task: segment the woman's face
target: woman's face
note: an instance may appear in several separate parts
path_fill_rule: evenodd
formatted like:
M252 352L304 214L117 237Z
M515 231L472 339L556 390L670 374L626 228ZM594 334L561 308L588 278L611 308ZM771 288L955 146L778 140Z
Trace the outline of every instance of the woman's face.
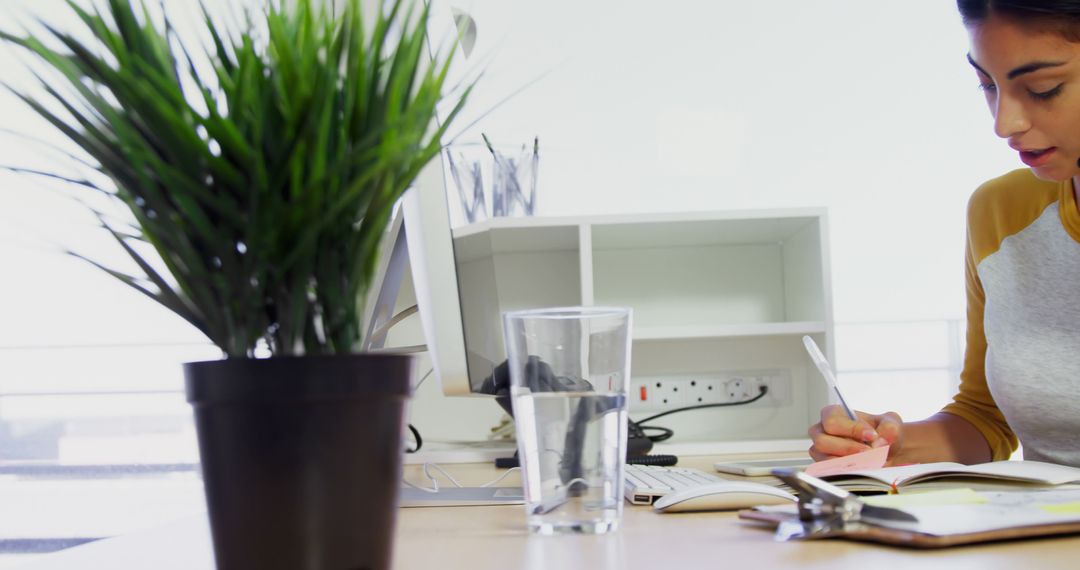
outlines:
M1009 146L1019 152L1021 160L1040 178L1048 180L1064 180L1080 174L1077 162L1080 157L1080 43L1070 41L1057 32L1017 23L994 14L969 29L971 45L968 57L975 70L994 119L994 133L1008 141Z

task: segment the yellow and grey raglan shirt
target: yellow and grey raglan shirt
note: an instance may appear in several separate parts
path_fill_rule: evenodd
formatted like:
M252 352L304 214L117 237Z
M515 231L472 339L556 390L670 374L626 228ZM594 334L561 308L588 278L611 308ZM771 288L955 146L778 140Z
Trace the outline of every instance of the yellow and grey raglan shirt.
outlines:
M1071 181L1049 182L1038 179L1028 170L1023 168L983 184L969 201L966 258L967 316L967 345L959 392L943 411L965 418L985 436L995 460L1008 459L1020 440L1026 459L1080 466L1080 218Z

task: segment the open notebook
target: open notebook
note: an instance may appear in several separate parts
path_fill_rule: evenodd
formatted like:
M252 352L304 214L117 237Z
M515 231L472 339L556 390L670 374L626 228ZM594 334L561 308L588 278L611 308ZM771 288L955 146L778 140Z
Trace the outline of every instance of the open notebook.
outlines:
M852 492L886 492L892 490L899 493L911 490L933 490L947 488L999 489L1003 488L1032 489L1056 487L1074 484L1080 486L1080 469L1064 466L1033 461L1000 461L974 465L967 465L946 462L918 464L865 470L858 470L840 474L824 475L819 478Z
M902 511L915 519L910 521L888 520L841 522L813 527L812 531L805 532L794 505L765 506L739 512L740 518L779 528L778 536L790 537L794 534L781 525L793 526L800 531L800 539L844 538L922 548L933 548L981 542L1080 533L1080 489L1064 490L967 492L943 491L913 496L923 498L915 504L890 509ZM888 498L901 498L899 494Z

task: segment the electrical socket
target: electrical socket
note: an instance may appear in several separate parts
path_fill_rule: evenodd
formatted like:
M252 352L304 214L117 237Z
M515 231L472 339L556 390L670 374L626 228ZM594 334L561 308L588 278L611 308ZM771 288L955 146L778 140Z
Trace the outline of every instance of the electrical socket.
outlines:
M656 409L664 409L682 407L688 405L693 380L680 378L666 377L645 378L640 381L632 381L633 396L631 400L631 408L640 403L647 403Z
M659 411L703 404L728 403L750 400L758 395L762 385L768 386L768 393L763 399L767 404L778 407L791 403L791 375L788 369L766 369L762 370L743 370L643 377L632 380L630 403L631 411Z

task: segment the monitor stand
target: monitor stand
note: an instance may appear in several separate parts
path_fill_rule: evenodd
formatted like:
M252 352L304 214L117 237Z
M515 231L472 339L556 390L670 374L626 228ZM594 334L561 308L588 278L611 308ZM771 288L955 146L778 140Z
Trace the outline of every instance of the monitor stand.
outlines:
M516 451L516 443L504 440L463 442L425 441L423 447L419 452L405 455L404 460L405 464L417 464L432 463L439 464L486 463L490 464L497 458L513 456Z
M519 505L524 504L523 488L519 487L442 487L436 492L431 492L411 487L402 487L400 494L400 507L464 506L505 505Z
M363 338L362 351L378 350L384 347L387 335L385 331L379 335L373 334L393 318L398 295L404 281L405 274L409 269L408 243L403 218L400 212L394 216L389 230L383 241L384 245L373 284L379 288L373 303L369 301L370 309L366 311L367 329Z

